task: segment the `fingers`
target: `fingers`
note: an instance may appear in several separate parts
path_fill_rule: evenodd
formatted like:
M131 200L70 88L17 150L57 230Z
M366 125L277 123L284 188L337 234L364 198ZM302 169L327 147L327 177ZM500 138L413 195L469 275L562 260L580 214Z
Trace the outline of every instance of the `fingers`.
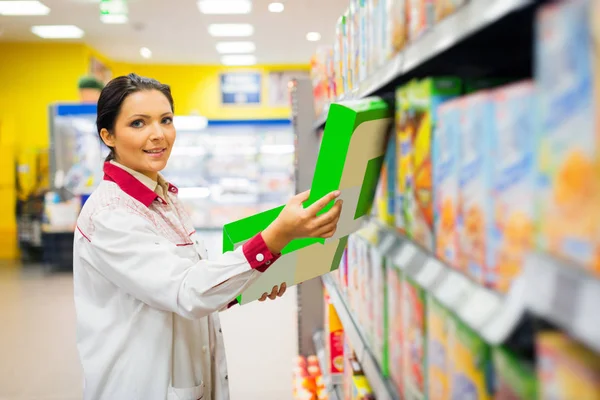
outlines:
M292 199L293 201L300 204L307 200L308 200L310 194L310 190L308 190L295 195Z
M337 229L337 221L334 222L336 223L331 223L321 228L315 235L315 237L320 238L328 238L333 237Z
M271 293L268 296L269 299L271 300L275 300L277 296L278 292L278 287L276 286L274 286Z
M266 293L264 293L259 299L260 302L264 302L266 299L268 294Z
M337 198L341 194L339 190L330 193L324 196L320 199L318 200L309 207L307 208L307 212L311 215L315 215L332 201Z
M279 288L278 297L282 297L286 290L287 286L285 282L281 284Z
M338 200L330 210L316 218L315 221L316 226L322 226L327 225L335 221L339 220L341 213L343 202L343 200Z

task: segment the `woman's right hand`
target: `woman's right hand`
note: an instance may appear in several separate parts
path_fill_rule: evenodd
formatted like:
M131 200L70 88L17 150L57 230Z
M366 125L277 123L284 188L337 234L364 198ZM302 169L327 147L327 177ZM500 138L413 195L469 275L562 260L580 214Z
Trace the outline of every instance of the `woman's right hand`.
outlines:
M340 216L342 207L342 201L338 200L330 210L322 214L317 216L320 211L340 195L339 191L332 192L326 195L307 208L303 208L303 204L309 197L309 190L291 198L279 215L272 224L263 231L262 236L267 246L272 253L280 253L283 248L292 240L300 238L331 238L335 233Z

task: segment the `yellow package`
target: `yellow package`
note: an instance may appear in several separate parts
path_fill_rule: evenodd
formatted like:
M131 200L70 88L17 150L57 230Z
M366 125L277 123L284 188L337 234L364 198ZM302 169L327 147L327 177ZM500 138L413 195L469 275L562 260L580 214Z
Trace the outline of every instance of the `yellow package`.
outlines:
M324 288L325 308L325 330L326 352L327 372L332 376L339 376L343 373L344 351L344 330L336 310L330 300L328 292Z
M538 334L536 339L537 355L537 369L539 384L539 400L561 399L594 400L600 399L600 357L585 348L562 333L556 332L545 332Z
M456 317L449 315L448 354L450 376L449 391L451 399L468 399L489 400L493 399L493 367L492 352L489 345Z
M426 323L428 327L427 336L427 380L428 384L427 391L429 400L445 400L449 399L449 381L448 358L448 311L431 296L429 296L428 300L427 319Z
M409 0L390 0L391 4L391 11L388 15L390 22L389 28L391 32L391 43L394 55L401 52L408 43L408 8Z
M352 391L351 400L368 400L372 399L373 393L371 388L365 376L354 376L352 379Z

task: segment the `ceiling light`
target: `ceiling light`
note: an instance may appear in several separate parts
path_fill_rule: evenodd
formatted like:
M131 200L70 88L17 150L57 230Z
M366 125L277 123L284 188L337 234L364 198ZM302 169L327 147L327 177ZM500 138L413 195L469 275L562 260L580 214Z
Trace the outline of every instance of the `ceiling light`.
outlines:
M47 39L73 39L80 38L84 36L84 31L76 26L72 25L45 25L41 26L33 26L31 29L32 33L42 38Z
M316 32L310 32L306 35L306 39L309 41L318 41L322 38L321 37L320 33Z
M248 24L212 24L208 26L209 35L217 37L237 37L250 36L254 33L254 29L252 25Z
M0 15L9 16L23 16L46 15L50 13L50 8L38 1L0 1Z
M252 6L251 2L248 0L199 0L197 4L199 9L201 13L208 14L247 14L251 12Z
M218 53L225 54L235 54L250 53L255 51L255 44L252 42L220 42L216 44L216 49Z
M104 14L100 16L101 23L102 22L106 24L124 24L128 22L128 16L124 14L113 14L115 15L108 14Z
M273 2L275 3L270 3L268 6L268 10L271 12L276 13L280 13L284 11L284 4L279 2Z
M143 58L147 59L151 58L152 54L151 50L150 49L146 47L142 47L140 50L140 54Z
M228 66L244 66L255 65L257 61L255 55L226 55L221 58L221 64Z

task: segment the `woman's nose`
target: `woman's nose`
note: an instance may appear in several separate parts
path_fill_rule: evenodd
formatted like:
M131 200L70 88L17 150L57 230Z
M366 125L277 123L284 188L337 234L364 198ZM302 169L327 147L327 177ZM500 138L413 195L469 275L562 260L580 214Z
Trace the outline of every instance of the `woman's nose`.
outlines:
M150 138L152 140L157 140L162 139L164 138L164 134L163 129L159 122L155 124L153 124L151 129Z

